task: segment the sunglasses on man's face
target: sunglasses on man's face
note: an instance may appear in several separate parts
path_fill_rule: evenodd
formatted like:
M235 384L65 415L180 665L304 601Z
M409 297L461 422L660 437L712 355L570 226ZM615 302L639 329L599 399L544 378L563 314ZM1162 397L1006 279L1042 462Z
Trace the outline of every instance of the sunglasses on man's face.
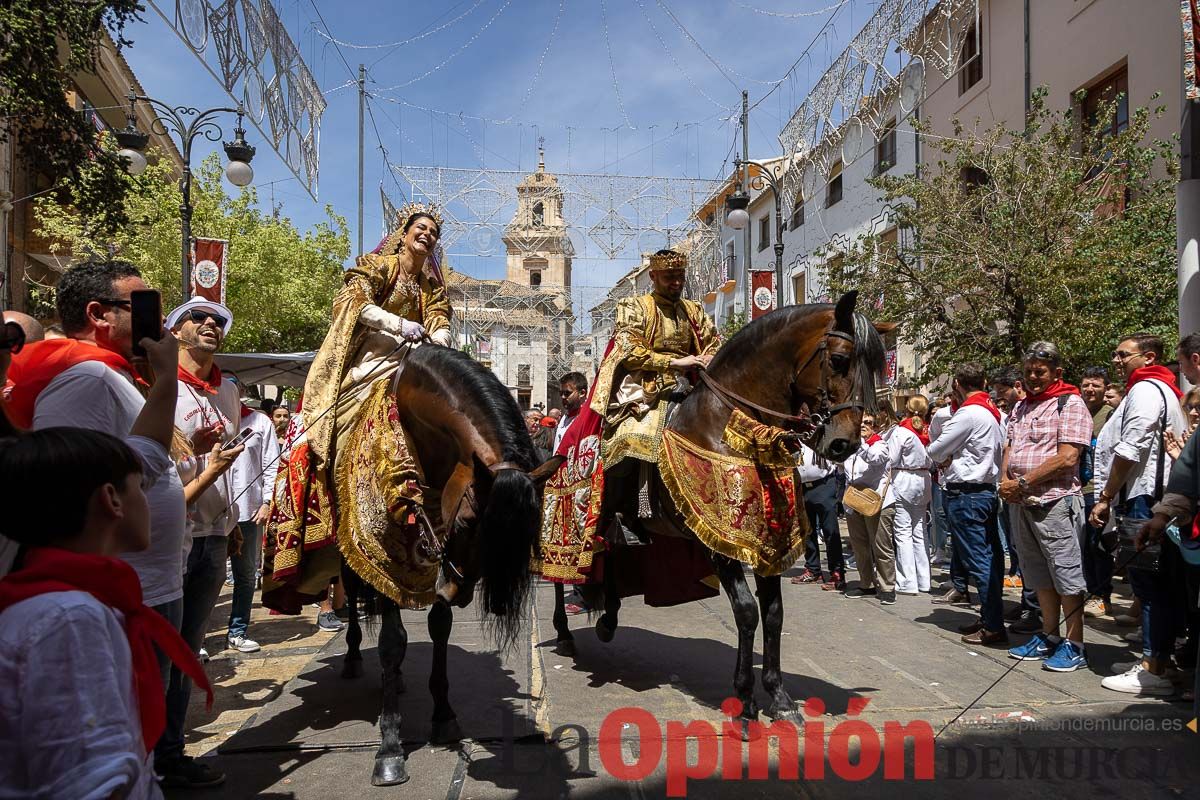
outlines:
M1135 356L1141 355L1140 352L1129 352L1120 350L1116 350L1111 353L1112 360L1122 362Z
M186 318L197 324L203 324L206 320L211 319L217 327L224 328L227 321L223 316L207 311L199 309L194 309L188 312Z
M26 336L22 327L15 322L7 321L0 330L0 350L7 351L14 355L20 353L26 341Z

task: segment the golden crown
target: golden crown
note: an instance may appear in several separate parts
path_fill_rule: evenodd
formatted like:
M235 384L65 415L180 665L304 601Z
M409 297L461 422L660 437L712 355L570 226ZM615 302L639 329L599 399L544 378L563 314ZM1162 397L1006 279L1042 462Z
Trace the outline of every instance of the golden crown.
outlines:
M398 251L403 240L405 223L417 215L429 216L438 225L439 235L444 223L436 204L431 203L422 203L414 201L405 204L398 209L394 229L385 239L378 252L389 255Z
M431 218L437 223L439 230L443 225L443 219L437 205L433 203L423 203L414 201L405 204L398 209L396 227L402 229L406 222L416 215L423 215Z
M649 261L649 271L677 270L686 270L687 266L687 259L686 255L672 250L669 250L651 255Z

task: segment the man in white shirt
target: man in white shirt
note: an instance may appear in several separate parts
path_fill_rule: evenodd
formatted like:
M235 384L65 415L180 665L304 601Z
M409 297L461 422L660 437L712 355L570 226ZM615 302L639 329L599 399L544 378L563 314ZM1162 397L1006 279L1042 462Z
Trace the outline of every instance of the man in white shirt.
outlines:
M222 378L213 358L232 325L232 315L223 304L195 297L168 313L166 324L180 340L179 393L174 424L193 444L199 469L203 471L213 444L231 440L238 431L236 423L240 416L239 390L231 381ZM192 545L187 558L180 633L193 651L200 652L210 617L224 579L228 545L227 536L237 525L238 511L233 499L231 475L227 470L187 508L192 527ZM167 727L156 748L156 763L169 774L184 758L184 726L192 683L179 669L173 667L167 691Z
M1173 461L1160 445L1165 430L1181 437L1187 425L1174 375L1162 365L1164 348L1161 338L1140 332L1123 338L1111 358L1116 371L1126 379L1126 394L1097 437L1094 464L1095 503L1089 521L1099 529L1108 525L1114 502L1118 515L1131 520L1151 519L1153 505L1162 498ZM1125 673L1104 678L1101 686L1118 692L1146 695L1173 695L1175 686L1165 676L1174 651L1174 619L1182 613L1167 572L1145 570L1129 565L1127 572L1134 595L1142 602L1143 659Z
M838 519L837 504L839 499L835 466L806 446L801 445L801 462L797 469L810 529L805 545L805 571L791 579L792 584L821 583L824 590L845 591L845 564ZM824 540L828 570L828 580L823 582L820 558L820 540Z
M586 376L579 372L569 372L560 379L560 394L563 405L562 414L557 424L553 441L551 456L555 454L566 432L570 426L577 418L587 397L588 387Z
M258 569L263 529L269 518L271 500L278 468L279 448L272 420L265 414L242 404L238 429L253 431L230 470L233 498L239 510L238 527L242 535L241 549L230 556L234 585L226 646L244 653L257 652L261 646L246 636Z
M974 580L980 597L980 618L961 629L965 643L982 645L998 644L1007 641L1003 619L1002 581L1004 562L998 531L996 486L1000 470L1003 448L999 411L992 402L986 390L986 374L977 364L965 364L956 371L952 386L954 403L957 407L927 449L933 461L942 466L947 519L954 538L954 548L970 578Z

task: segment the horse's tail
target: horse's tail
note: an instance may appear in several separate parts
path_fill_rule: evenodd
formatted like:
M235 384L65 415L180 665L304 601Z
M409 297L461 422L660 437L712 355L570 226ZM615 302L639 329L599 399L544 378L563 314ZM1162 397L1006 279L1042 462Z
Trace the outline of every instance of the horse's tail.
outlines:
M482 608L485 624L501 649L508 649L515 641L520 630L532 581L530 568L531 558L538 556L540 538L541 504L534 482L527 473L519 470L502 470L496 474L480 522L479 531L482 549Z

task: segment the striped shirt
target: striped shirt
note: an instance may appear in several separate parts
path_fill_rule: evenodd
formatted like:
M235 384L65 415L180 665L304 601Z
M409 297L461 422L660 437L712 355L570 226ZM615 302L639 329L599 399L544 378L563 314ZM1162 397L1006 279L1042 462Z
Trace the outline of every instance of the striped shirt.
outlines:
M1063 443L1090 446L1092 434L1092 418L1082 398L1077 395L1066 395L1067 399L1060 412L1058 397L1050 398L1031 405L1027 399L1018 402L1008 420L1008 478L1021 478L1057 455L1059 445ZM1030 486L1035 493L1023 500L1025 505L1044 505L1069 495L1081 494L1078 465L1062 469L1049 479Z

